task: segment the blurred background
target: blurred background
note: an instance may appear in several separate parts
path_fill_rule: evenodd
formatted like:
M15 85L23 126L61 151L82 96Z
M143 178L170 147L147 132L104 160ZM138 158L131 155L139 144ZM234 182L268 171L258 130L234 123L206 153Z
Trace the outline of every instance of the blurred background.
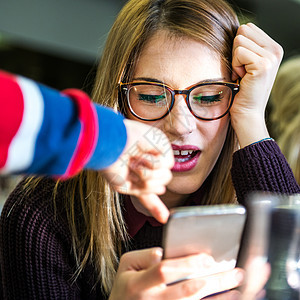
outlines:
M26 76L60 90L66 88L80 88L90 94L93 83L97 61L101 56L102 48L110 28L119 11L126 1L121 0L1 0L0 5L0 68L15 73ZM284 59L300 52L300 0L229 0L239 13L241 22L253 21L282 45L285 51ZM0 181L0 195L9 185L9 180L2 177Z
M11 0L7 1L1 0L0 5L0 68L24 75L59 89L74 87L82 88L89 92L91 88L95 71L95 66L100 56L108 32L117 14L126 1L122 0ZM242 22L253 21L283 46L285 50L285 58L290 56L300 51L300 0L229 0L240 13Z

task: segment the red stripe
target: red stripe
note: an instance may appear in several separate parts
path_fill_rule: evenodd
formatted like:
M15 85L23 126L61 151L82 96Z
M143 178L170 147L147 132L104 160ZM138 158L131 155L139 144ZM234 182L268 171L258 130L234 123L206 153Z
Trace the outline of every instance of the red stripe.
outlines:
M79 112L79 117L82 126L80 135L75 152L72 159L70 164L67 169L66 173L61 178L67 178L79 172L90 159L95 149L97 143L98 137L98 131L99 131L96 111L95 110L90 99L87 94L82 91L75 89L67 89L62 92L73 99L77 105Z
M20 88L13 75L6 72L0 71L0 137L1 135L0 144L0 168L4 167L7 160L9 147L12 140L19 128L23 117L24 105L22 92Z

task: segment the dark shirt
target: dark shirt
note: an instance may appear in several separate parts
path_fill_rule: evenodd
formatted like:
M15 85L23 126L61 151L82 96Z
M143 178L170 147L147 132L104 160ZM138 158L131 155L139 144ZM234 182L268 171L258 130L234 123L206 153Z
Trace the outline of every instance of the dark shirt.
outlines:
M76 264L72 248L72 242L69 228L67 223L64 205L65 198L63 190L58 190L54 208L53 191L55 183L52 179L44 179L28 196L25 192L21 183L12 193L3 208L0 223L0 259L1 273L0 298L9 299L106 299L101 292L100 284L95 285L96 274L93 266L89 263L75 281L73 276L76 269ZM244 203L247 194L252 191L270 191L290 194L300 193L300 189L296 182L291 170L275 142L271 141L267 141L246 147L234 153L232 168L232 179L239 202ZM129 232L134 232L131 247L137 249L161 245L162 226L148 217L140 215L137 223L131 222L138 212L132 206L125 215L129 228Z

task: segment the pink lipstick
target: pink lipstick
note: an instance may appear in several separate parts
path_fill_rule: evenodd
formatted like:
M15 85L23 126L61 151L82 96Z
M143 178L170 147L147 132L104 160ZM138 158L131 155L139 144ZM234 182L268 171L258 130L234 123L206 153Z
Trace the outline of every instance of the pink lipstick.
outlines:
M171 171L176 172L185 172L190 170L194 168L196 165L200 156L201 152L199 148L195 146L189 145L184 145L180 146L172 144L173 154L174 152L175 163Z

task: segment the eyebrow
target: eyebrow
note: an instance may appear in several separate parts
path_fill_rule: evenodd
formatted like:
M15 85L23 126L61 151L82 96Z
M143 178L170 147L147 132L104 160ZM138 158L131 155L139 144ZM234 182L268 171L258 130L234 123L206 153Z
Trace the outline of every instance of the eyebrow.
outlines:
M166 83L160 80L154 78L146 77L136 77L138 78L133 78L133 81L141 81L154 82L163 84L167 84ZM219 77L221 78L215 78L202 80L194 84L208 83L206 82L216 82L225 81L225 78L223 77Z

